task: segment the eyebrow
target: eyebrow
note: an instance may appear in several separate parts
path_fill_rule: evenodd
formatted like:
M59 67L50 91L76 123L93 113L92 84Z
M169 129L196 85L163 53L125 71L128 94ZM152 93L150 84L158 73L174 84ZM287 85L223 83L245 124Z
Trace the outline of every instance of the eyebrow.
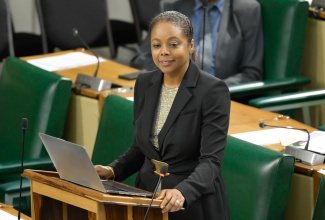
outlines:
M173 36L171 37L169 37L168 40L180 40L180 38ZM160 39L156 38L152 39L151 41L157 40L158 41L162 41Z

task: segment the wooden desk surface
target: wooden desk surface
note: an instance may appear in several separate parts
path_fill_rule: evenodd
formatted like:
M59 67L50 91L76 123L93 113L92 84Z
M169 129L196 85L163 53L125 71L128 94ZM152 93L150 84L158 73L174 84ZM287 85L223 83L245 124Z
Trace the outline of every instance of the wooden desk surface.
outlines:
M309 17L313 18L324 19L325 19L325 11L323 10L315 9L311 7L309 7Z
M276 120L279 114L259 109L246 105L232 101L231 104L230 120L228 134L233 134L247 132L252 131L263 130L259 126L259 122L264 122L267 124L278 126L282 126L303 127L298 122L291 119L284 119ZM271 149L282 152L284 151L284 147L280 144L266 146ZM312 130L314 128L308 128L308 130Z
M227 133L232 134L263 129L259 127L259 122L264 122L267 124L278 126L289 126L297 128L302 128L306 129L310 132L315 131L316 129L292 119L281 119L280 114L260 109L232 101L231 104L230 123L229 132Z
M133 88L136 80L126 80L118 78L118 75L137 71L139 70L134 68L103 58L106 60L100 63L97 77L112 82L114 87L124 87ZM53 71L56 73L63 76L71 79L74 84L78 73L81 73L89 75L93 75L97 64L91 64L93 65L80 66L80 67L63 70ZM74 50L70 50L51 53L43 55L30 56L20 58L23 60L29 60L41 58L54 56L66 54L72 52L83 52L88 54L92 54L84 49L78 49ZM98 98L99 92L93 90L87 89L81 89L80 94L83 95L94 98Z
M318 130L314 128L304 124L292 119L278 119L279 114L277 113L267 111L250 106L245 105L231 101L231 110L230 119L229 130L228 134L234 134L244 132L261 130L258 124L261 122L265 122L266 124L278 126L290 126L295 128L299 128L306 129L310 132ZM315 166L311 166L296 162L295 167L296 172L305 174L309 176L314 175L315 171L325 169L325 164ZM283 152L285 148L280 144L268 145L267 148L278 151Z
M18 216L18 211L15 209L10 205L5 204L1 203L0 204L0 210L4 211L14 216ZM22 213L21 214L21 219L27 220L31 220L31 218L27 216Z

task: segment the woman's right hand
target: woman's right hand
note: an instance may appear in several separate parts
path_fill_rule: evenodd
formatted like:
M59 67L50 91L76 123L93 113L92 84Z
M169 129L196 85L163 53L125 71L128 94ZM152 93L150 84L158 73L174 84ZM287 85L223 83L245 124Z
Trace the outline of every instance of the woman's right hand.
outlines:
M94 167L98 174L100 178L105 179L114 179L115 175L114 174L113 168L106 166L99 165L95 165Z

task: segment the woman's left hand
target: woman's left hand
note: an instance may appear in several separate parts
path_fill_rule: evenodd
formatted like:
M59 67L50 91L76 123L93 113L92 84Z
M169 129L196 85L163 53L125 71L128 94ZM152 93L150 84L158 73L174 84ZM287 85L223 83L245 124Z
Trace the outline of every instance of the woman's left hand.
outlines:
M176 189L164 189L166 190L162 190L160 194L156 199L161 200L162 200L160 206L162 210L162 213L169 212L173 212L178 211L183 207L185 200L185 199L180 191Z

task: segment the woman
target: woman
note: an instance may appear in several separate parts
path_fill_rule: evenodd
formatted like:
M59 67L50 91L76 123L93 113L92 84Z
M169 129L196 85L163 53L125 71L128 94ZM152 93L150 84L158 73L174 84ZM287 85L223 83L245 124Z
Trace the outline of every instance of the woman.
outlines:
M191 219L200 220L229 219L228 207L221 172L229 122L230 100L228 88L224 82L209 74L200 70L193 61L194 51L193 29L189 20L185 15L174 11L167 11L156 16L151 22L149 31L151 38L152 57L159 70L141 74L136 81L134 97L134 116L135 134L134 143L127 152L108 166L95 166L98 173L102 178L114 178L118 181L122 181L133 173L138 172L136 186L149 191L153 191L158 180L159 176L154 173L155 165L150 161L153 159L167 163L169 175L163 178L161 184L161 192L157 199L162 199L161 206L162 212L169 212L169 219L186 220Z

